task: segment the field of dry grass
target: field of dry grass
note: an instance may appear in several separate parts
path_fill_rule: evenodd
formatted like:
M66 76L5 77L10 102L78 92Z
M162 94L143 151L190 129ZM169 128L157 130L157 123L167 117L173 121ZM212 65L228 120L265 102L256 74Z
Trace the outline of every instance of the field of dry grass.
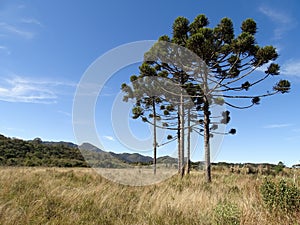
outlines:
M151 167L138 167L137 165L137 167L122 169L106 168L102 168L96 169L99 174L105 178L106 178L117 183L133 186L143 186L155 184L165 180L171 177L176 174L177 174L177 169L171 168L158 167L154 176L153 172L153 168Z
M259 189L264 176L234 174L223 172L213 172L213 184L206 184L204 180L204 174L200 172L194 172L189 176L182 179L175 176L161 183L142 187L133 187L114 183L98 175L94 170L85 168L0 168L0 224L23 224L73 224L102 224L106 225L137 224L169 224L187 225L200 224L275 224L288 224L295 225L300 224L300 212L290 213L274 213L267 210L262 201ZM300 187L299 170L295 180L297 186ZM285 178L294 182L292 174L289 178Z

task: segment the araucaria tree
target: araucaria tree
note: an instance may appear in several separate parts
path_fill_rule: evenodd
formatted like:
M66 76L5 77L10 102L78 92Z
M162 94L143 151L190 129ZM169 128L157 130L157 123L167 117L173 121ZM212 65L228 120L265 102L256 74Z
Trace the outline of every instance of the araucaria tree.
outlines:
M284 79L278 79L280 67L275 61L279 56L276 50L272 45L264 46L258 45L255 36L257 32L257 27L256 22L252 19L247 19L242 22L239 32L237 34L234 30L232 21L228 18L223 18L216 27L209 27L209 23L208 18L204 15L199 15L191 22L185 17L178 17L174 22L173 27L172 37L165 35L159 38L159 41L145 55L145 59L144 64L156 74L163 74L164 78L169 79L176 85L187 92L177 93L179 101L178 108L178 133L184 132L185 129L196 128L202 132L205 155L206 182L211 182L210 140L217 125L213 122L216 117L212 115L211 110L213 105L224 105L238 109L246 109L251 107L260 103L261 98L274 95L278 93L287 93L290 89L290 82ZM196 126L192 125L186 126L185 120L187 113L184 97L189 97L185 94L188 93L194 104L193 108L201 118ZM223 118L218 122L229 123L229 111L224 111L221 116ZM260 85L263 83L269 84L270 79L275 80L268 90L261 91ZM186 57L190 55L195 55L201 59L201 63L193 57ZM182 54L183 49L192 53L190 54ZM235 129L231 129L228 133L236 133ZM185 136L179 136L183 141ZM266 68L263 73L261 68ZM177 45L177 49L172 46ZM190 106L187 110L191 110Z
M167 94L163 95L161 90L157 87L168 86L170 82L164 78L164 73L158 72L154 69L150 67L146 62L139 67L140 71L140 75L133 75L130 77L131 85L128 85L124 83L122 85L122 91L124 92L123 101L127 102L130 99L135 101L134 106L132 109L132 118L135 119L141 118L143 122L147 122L153 126L153 171L156 175L156 170L157 148L159 144L162 145L170 142L178 138L168 135L166 143L157 143L157 128L161 128L165 129L174 130L172 120L176 119L173 114L174 106L170 103L171 97L166 102Z

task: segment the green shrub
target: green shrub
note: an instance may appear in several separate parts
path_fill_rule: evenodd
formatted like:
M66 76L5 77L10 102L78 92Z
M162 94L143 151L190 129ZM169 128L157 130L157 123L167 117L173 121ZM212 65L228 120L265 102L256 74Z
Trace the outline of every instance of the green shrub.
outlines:
M266 178L260 188L260 192L262 196L262 199L267 208L272 211L276 206L277 202L276 197L277 199L277 189L276 184L272 181L270 179Z
M291 213L296 211L300 209L300 190L293 184L289 184L283 179L276 183L267 178L266 178L262 184L260 188L260 192L262 197L262 199L266 207L271 211L277 210L283 211L287 213Z
M276 174L282 173L280 172L283 172L283 170L285 167L285 166L281 161L274 167Z
M241 213L238 206L235 204L231 202L226 201L222 201L218 203L214 209L214 224L221 225L235 225L240 224L240 219Z

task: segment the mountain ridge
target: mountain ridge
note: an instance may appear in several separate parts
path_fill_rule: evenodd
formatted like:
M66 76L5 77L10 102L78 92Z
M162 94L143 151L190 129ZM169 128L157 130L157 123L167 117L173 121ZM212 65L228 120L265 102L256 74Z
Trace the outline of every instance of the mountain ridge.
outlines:
M80 146L71 142L59 141L44 141L40 138L36 138L32 140L24 140L17 138L11 138L0 134L0 165L5 166L45 166L72 167L77 166L82 167L86 167L90 166L94 167L123 168L135 164L151 165L153 161L152 157L143 155L138 153L121 153L107 152L89 143L82 143ZM166 156L157 158L157 163L164 163L177 162L177 159ZM166 157L171 158L168 162L164 160Z
M59 141L42 141L39 137L32 140L24 140L17 138L11 138L0 134L0 166L31 166L62 167L91 167L125 168L134 166L138 164L147 165L151 165L154 159L150 156L145 156L138 153L121 153L107 152L89 143L83 143L79 146L71 142ZM261 166L274 168L278 165L270 163L242 163L220 162L212 163L213 166L224 167L238 167L240 168L244 166L257 167ZM167 155L156 158L158 164L173 165L177 166L177 159ZM192 168L202 168L204 163L205 162L191 162ZM297 164L292 167L299 168L300 164Z

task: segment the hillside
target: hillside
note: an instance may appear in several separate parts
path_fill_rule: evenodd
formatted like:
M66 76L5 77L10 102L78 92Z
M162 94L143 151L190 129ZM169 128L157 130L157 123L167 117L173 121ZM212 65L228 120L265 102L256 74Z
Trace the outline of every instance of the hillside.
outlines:
M26 141L19 139L14 138L10 138L0 135L0 166L44 166L71 167L88 167L83 157L77 147L72 146L62 143L53 143L47 142L43 143L38 137L32 141Z
M15 138L10 138L0 134L0 166L34 166L57 167L87 167L89 166L105 168L127 168L138 163L146 165L152 164L153 158L136 153L122 153L118 154L113 152L106 152L89 143L84 143L78 147L75 143L61 141L57 142L42 141L39 137L32 140L27 141ZM167 156L164 157L158 158L158 163L176 163L178 160ZM167 157L168 162L164 162Z
M126 162L121 160L109 153L101 150L94 146L88 143L84 143L80 147L73 143L60 141L61 142L53 142L43 141L39 138L27 141L19 139L6 137L0 134L0 166L34 166L57 167L87 167L91 166L109 168L125 168L129 166Z
M0 134L0 166L33 166L56 167L86 167L117 168L128 168L137 165L151 165L153 161L153 158L149 156L145 156L137 153L117 153L104 151L89 143L84 143L79 146L73 143L61 141L57 142L42 141L39 137L28 141L15 138L10 138ZM260 168L266 168L277 172L281 170L281 166L272 164L262 163L257 164L251 163L236 163L221 162L217 163L212 163L213 169L222 170L222 169L231 168L235 171L241 171L243 167L249 168L247 173L257 173ZM177 165L177 159L168 156L157 157L157 163L167 166ZM191 162L191 168L198 170L202 168L204 162Z

